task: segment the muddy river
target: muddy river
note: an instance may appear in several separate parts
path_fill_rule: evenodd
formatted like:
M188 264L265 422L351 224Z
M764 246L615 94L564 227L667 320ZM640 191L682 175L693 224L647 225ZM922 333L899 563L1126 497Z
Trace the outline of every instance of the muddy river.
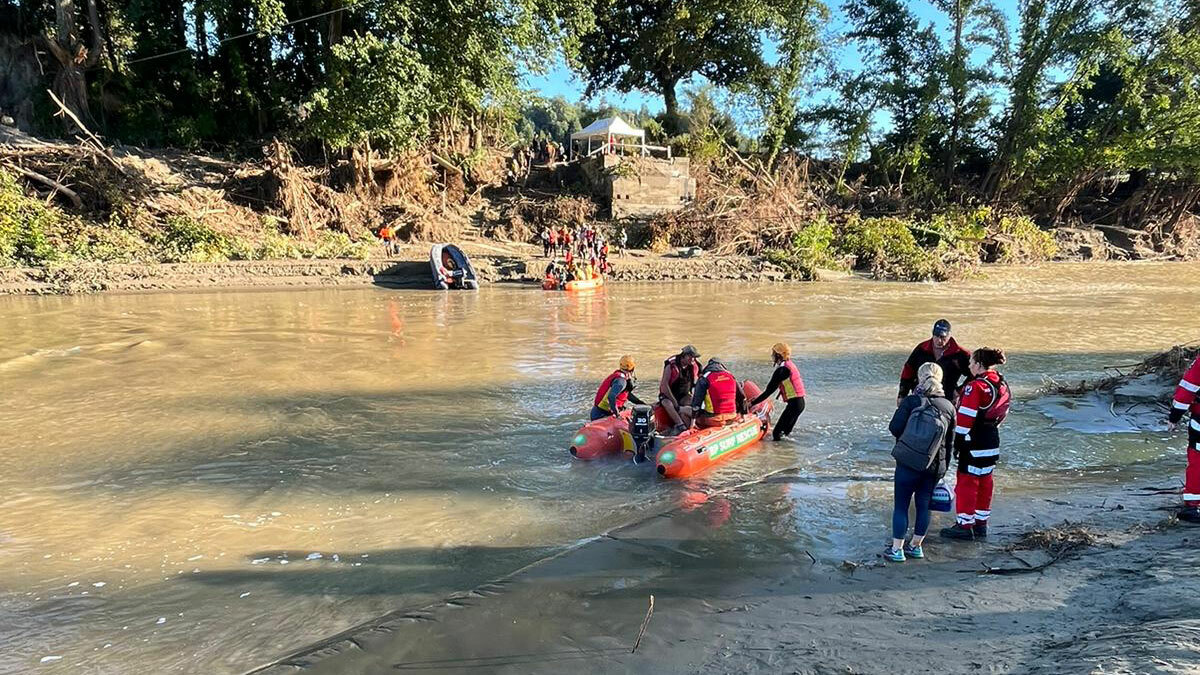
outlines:
M945 285L844 282L802 285L684 283L611 286L595 296L571 296L509 285L458 294L374 289L0 298L0 645L0 673L241 672L394 609L428 602L501 576L570 545L653 512L703 501L714 490L794 465L804 479L752 507L766 515L739 540L769 550L804 550L825 561L867 555L885 543L891 508L887 430L900 364L937 318L947 316L963 345L1004 347L1018 406L1006 427L996 515L1018 503L1021 492L1182 475L1182 457L1156 433L1090 434L1059 428L1030 406L1021 407L1048 375L1075 378L1195 338L1190 265L1104 264L989 271L987 278ZM790 441L767 445L690 484L661 482L650 469L615 461L586 464L571 460L564 448L588 410L596 386L626 351L640 359L643 391L654 389L661 360L691 342L707 357L721 356L736 375L764 381L770 374L769 347L780 339L791 343L809 390L808 407Z

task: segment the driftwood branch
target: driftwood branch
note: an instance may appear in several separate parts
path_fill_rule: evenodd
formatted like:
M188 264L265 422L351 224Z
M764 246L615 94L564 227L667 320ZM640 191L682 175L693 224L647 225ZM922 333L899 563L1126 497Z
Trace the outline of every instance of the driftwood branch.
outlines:
M457 174L462 175L463 173L462 169L458 167L448 160L435 152L430 152L432 159L444 168Z
M630 653L635 653L645 633L654 610L654 595L649 595L649 606L632 649Z
M51 90L47 90L47 92L60 110L56 115L64 115L68 116L91 142L91 147L113 165L119 171L124 174L125 170L99 138L85 126L78 116L67 107Z
M10 163L5 162L3 166L18 173L26 178L37 182L49 187L54 191L51 196L56 193L60 193L67 197L76 209L82 209L83 206L82 201L76 192L57 181L50 178L44 175Z

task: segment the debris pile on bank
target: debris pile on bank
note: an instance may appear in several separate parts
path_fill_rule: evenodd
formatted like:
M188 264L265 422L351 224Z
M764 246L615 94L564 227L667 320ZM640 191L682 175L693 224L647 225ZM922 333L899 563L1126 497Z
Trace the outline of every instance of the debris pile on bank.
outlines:
M651 222L651 248L661 251L673 247L696 246L719 253L762 254L796 279L814 279L820 269L856 269L881 279L916 280L944 280L963 277L983 263L1029 264L1053 259L1059 251L1053 235L1022 214L986 207L949 207L928 212L913 210L887 201L862 185L847 185L827 175L817 180L813 174L828 171L820 163L788 156L770 171L756 158L748 159L729 149L691 165L697 182L697 199L686 208L660 217Z
M1105 376L1069 382L1060 381L1048 376L1044 377L1044 384L1039 393L1043 395L1081 395L1094 392L1113 393L1123 389L1129 392L1135 384L1140 392L1157 392L1156 398L1164 402L1169 401L1180 378L1190 365L1200 354L1200 344L1191 343L1175 346L1135 364L1107 366Z
M1029 405L1054 421L1056 426L1085 433L1159 431L1163 429L1175 388L1182 374L1200 352L1200 345L1179 345L1134 364L1108 366L1102 376L1069 381L1045 377L1043 385Z

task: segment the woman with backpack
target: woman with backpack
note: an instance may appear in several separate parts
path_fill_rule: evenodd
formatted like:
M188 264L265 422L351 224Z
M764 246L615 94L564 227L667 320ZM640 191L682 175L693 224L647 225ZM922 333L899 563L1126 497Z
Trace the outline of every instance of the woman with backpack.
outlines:
M948 469L951 435L955 411L954 405L946 398L943 382L943 369L934 361L920 366L917 372L917 389L901 401L889 425L889 430L897 441L891 453L896 460L894 484L894 507L892 521L892 543L885 551L885 558L895 562L905 562L906 556L919 559L924 557L922 545L930 524L931 514L931 501L935 488ZM907 532L909 506L914 500L916 505L916 518L911 542L906 545L904 541Z
M956 525L940 530L943 537L959 540L971 540L987 536L993 490L993 470L998 460L1000 443L998 429L1008 413L1011 397L1009 387L996 367L1007 362L1002 350L985 347L973 351L969 365L972 377L963 388L957 412L954 447L958 457L957 477L955 490Z

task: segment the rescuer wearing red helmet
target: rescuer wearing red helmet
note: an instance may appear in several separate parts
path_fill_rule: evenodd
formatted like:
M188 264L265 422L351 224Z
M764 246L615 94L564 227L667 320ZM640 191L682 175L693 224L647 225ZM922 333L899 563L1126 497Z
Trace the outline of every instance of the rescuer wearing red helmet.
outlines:
M776 368L766 388L748 405L752 408L766 400L777 390L781 399L786 402L786 406L773 430L773 440L778 441L783 437L790 434L799 416L805 409L805 387L798 368L791 359L791 349L788 344L780 342L772 346L772 359Z
M942 537L964 540L986 537L993 491L993 471L998 460L1000 443L998 428L1008 413L1011 397L1008 385L996 368L1007 361L1002 350L985 347L972 353L968 366L973 377L964 386L957 410L954 448L958 458L958 465L955 490L956 525L941 529Z
M623 355L619 361L619 367L602 382L594 398L594 403L590 417L592 421L608 416L618 414L628 401L640 405L644 403L632 392L637 382L634 376L635 362L631 355Z

